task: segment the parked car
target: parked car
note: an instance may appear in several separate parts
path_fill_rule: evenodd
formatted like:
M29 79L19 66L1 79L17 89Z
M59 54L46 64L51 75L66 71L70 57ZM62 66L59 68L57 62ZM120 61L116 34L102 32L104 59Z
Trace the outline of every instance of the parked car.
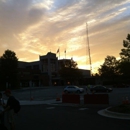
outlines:
M114 90L112 88L108 88L104 86L101 85L97 85L92 88L90 88L90 91L93 92L110 92Z
M113 87L116 88L126 88L130 87L130 85L121 83L122 84L114 84Z
M67 93L83 93L84 92L84 88L80 88L80 87L73 85L69 85L71 86L67 86L64 88L64 92Z
M86 88L86 92L87 91L94 87L93 85L88 85L84 88Z

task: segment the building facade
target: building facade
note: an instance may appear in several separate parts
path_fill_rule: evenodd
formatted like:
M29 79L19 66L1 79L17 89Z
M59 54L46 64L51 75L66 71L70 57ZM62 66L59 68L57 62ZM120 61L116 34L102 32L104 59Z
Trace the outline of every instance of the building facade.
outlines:
M59 71L66 60L72 60L70 59L63 59L58 60L55 53L48 52L46 55L40 56L39 57L39 61L28 62L18 61L19 78L20 82L20 86L23 87L32 86L36 87L41 86L49 86L64 85L61 78L59 74ZM85 79L86 78L90 78L90 70L87 70L79 69L82 73Z

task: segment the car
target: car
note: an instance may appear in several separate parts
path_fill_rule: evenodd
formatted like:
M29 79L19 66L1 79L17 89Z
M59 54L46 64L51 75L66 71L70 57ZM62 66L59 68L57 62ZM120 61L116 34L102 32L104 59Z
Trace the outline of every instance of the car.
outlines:
M87 91L94 87L93 85L88 85L84 88L86 88L86 92Z
M84 92L84 88L80 88L80 87L73 85L69 85L71 86L67 86L64 88L64 92L67 93L83 93Z
M97 85L92 88L90 88L90 91L93 92L110 92L114 90L112 88L108 88L102 85Z
M126 88L130 87L128 84L124 84L123 83L119 84L115 84L114 83L113 88Z

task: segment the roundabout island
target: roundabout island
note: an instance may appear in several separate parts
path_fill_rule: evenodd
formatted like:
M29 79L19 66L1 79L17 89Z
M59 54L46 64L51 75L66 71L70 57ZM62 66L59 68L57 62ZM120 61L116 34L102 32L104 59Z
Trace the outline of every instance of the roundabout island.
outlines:
M99 111L98 112L99 115L107 117L121 119L125 119L130 120L130 103L128 104L122 104L118 106L110 107L107 108Z

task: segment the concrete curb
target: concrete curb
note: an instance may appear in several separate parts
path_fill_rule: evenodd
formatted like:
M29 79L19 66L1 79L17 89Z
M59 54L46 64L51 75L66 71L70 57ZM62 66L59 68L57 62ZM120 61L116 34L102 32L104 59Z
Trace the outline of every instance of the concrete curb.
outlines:
M99 115L112 118L123 119L130 120L130 114L126 114L122 113L112 112L108 110L110 107L99 111L98 112Z

